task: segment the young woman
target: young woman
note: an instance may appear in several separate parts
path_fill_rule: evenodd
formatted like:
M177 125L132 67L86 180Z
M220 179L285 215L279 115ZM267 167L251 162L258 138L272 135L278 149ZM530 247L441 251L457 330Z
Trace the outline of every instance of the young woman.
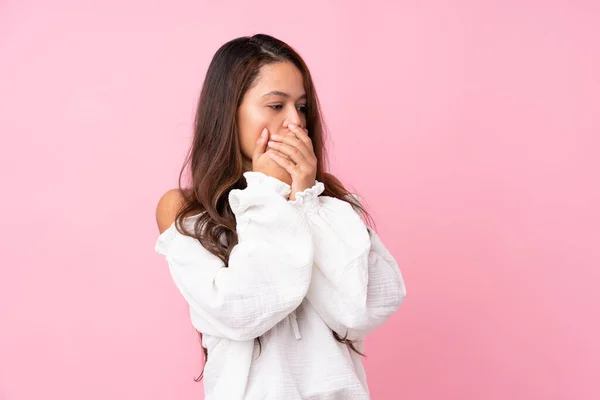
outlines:
M154 250L166 258L173 280L189 305L192 325L200 333L205 354L204 385L207 400L302 399L370 399L361 357L364 337L385 322L399 307L406 295L405 283L397 264L376 233L361 217L369 218L358 197L349 193L338 179L326 172L323 126L316 92L308 69L301 57L288 45L268 35L258 35L233 39L217 51L209 66L198 103L193 142L179 177L179 187L164 194L158 203L156 217L160 233ZM185 189L181 183L183 173L189 164L191 183Z

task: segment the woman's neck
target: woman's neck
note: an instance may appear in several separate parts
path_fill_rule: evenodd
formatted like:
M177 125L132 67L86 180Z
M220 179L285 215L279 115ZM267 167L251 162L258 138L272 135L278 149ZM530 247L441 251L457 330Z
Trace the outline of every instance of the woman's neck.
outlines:
M252 160L245 157L243 157L243 172L251 171L253 170L252 165Z

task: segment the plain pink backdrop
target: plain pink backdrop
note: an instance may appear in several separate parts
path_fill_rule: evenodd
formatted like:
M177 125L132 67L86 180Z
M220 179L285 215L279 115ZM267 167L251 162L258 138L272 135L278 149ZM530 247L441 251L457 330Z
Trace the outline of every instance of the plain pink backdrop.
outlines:
M364 197L377 222L380 234L400 263L409 295L396 316L367 339L366 365L373 399L600 399L600 295L600 159L600 6L595 1L422 1L186 2L102 1L0 1L0 108L2 203L0 306L0 400L201 399L203 387L192 380L201 370L201 351L184 302L173 284L165 261L153 251L158 233L154 219L155 206L162 193L174 186L190 137L194 107L208 63L219 46L236 37L264 31L285 40L302 54L312 71L331 134L333 172Z

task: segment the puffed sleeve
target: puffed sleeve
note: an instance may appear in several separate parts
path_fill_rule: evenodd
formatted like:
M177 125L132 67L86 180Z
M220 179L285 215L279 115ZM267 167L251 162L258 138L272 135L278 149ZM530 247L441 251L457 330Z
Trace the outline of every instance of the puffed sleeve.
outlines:
M291 188L288 184L261 173L251 171L244 174L248 183L247 188L231 190L228 200L236 217L236 228L238 235L238 244L232 249L227 268L220 259L205 249L198 240L181 234L175 227L175 222L159 236L154 250L166 258L173 280L190 307L194 327L200 332L233 340L251 340L265 333L299 306L306 294L311 280L313 260L313 244L304 214L286 200Z
M349 203L329 196L319 196L324 190L324 184L317 181L313 187L296 194L296 200L288 201L303 211L307 217L315 246L314 255L315 268L307 295L308 300L329 327L341 336L353 340L359 340L387 321L392 314L396 312L406 296L405 283L397 262L375 231L368 227ZM358 196L353 196L360 201Z

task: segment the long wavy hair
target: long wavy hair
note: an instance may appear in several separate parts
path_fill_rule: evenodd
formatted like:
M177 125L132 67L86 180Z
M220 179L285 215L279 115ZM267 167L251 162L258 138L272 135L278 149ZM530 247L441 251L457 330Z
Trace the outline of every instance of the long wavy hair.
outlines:
M335 176L327 172L327 157L324 142L325 126L315 88L309 71L304 61L296 51L284 42L266 34L257 34L251 37L240 37L228 42L218 49L209 65L199 98L195 115L193 141L179 175L178 188L182 196L182 201L178 210L175 224L182 234L195 238L210 252L221 259L226 267L231 251L238 242L235 217L228 202L228 196L231 190L245 188L247 184L244 175L243 161L236 121L237 111L245 94L256 82L262 67L271 63L292 62L301 72L307 97L306 112L307 129L318 161L316 179L324 183L325 189L322 195L333 197L350 203L363 217L368 226L373 227L374 221L368 213ZM354 342L331 331L336 340L347 345L354 351L364 357L354 346ZM191 230L183 222L184 218L200 214ZM189 186L181 185L185 172L189 173ZM207 349L203 347L205 362L208 357ZM204 369L195 380L200 381L203 376ZM257 339L261 352L263 344ZM225 245L220 241L225 236ZM202 341L202 333L198 333Z

